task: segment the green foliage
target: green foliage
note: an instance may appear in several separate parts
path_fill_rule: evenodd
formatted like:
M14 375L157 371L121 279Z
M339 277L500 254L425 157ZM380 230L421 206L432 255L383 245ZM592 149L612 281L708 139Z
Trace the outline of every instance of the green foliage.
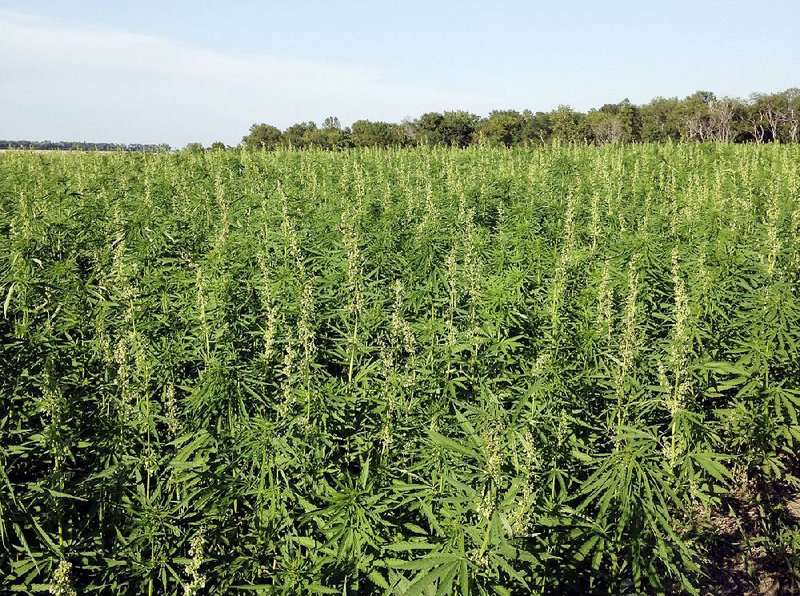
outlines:
M659 97L654 99L640 109L641 119L641 140L645 142L653 142L676 141L680 140L683 126L679 111L680 101L676 98L667 98Z
M182 150L189 153L200 153L204 151L204 147L201 143L197 142L191 142L186 145Z
M560 140L570 142L585 142L591 139L591 130L589 127L584 115L574 110L568 106L562 105L552 113L551 118L553 134Z
M524 126L524 118L519 112L512 110L505 110L503 111L494 111L485 119L480 122L477 131L481 139L490 144L509 146L521 143Z
M407 140L402 128L398 125L385 122L372 122L368 120L359 120L353 123L351 133L351 138L352 144L356 147L395 147L405 145Z
M430 112L422 115L414 122L417 143L421 145L438 145L445 144L444 137L441 130L444 120L443 114L436 112Z
M304 122L292 125L283 132L283 144L296 148L313 146L318 148L339 149L350 147L389 147L406 145L464 147L473 144L513 146L554 142L603 144L609 143L662 142L684 141L736 143L751 142L800 142L800 89L790 88L779 93L763 94L755 93L747 100L725 97L719 99L711 91L698 91L683 99L658 97L643 105L632 104L628 99L582 113L564 105L550 112L494 110L486 118L464 111L427 112L414 120L405 120L400 125L384 122L356 121L352 131L342 128L338 118L328 117L319 129L314 122ZM258 140L267 125L252 125L250 134L242 139L247 148L274 148L282 136L279 130L269 127L270 142ZM4 142L10 147L27 145Z
M227 151L128 154L7 152L0 155L0 580L3 592L178 594L352 594L719 593L718 573L741 568L755 586L768 558L784 586L798 588L798 442L800 438L800 148L796 145L617 145L514 148L489 147L396 149ZM513 133L535 142L537 127L584 135L586 122L565 108L552 119L523 112ZM402 145L404 131L386 123L355 123L354 144ZM671 137L671 129L641 113L642 130ZM255 148L279 142L275 130L245 145ZM618 103L603 112L623 122L631 115ZM333 119L314 131L343 132ZM434 129L447 131L445 113Z
M280 143L282 135L281 131L277 127L264 123L259 124L254 124L251 126L248 134L242 138L242 144L245 148L253 150L264 149L274 149Z

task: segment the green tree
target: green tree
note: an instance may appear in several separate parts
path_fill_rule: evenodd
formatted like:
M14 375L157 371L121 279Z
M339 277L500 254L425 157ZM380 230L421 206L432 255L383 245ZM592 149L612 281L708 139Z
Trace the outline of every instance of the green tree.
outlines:
M282 133L277 127L264 123L259 124L254 124L251 126L248 134L242 138L242 144L248 149L273 149L278 145L281 140Z
M756 93L751 95L751 120L756 121L761 128L761 140L776 142L781 142L797 140L800 127L798 119L798 112L800 108L800 90L791 87L785 91L776 93Z
M623 101L616 105L617 109L616 115L623 129L623 136L622 140L625 142L637 142L641 140L641 113L639 107L632 103L626 97Z
M316 137L317 126L314 121L296 123L290 126L282 132L281 143L288 146L296 148L302 148L311 145Z
M354 146L361 147L382 147L401 146L407 144L407 139L403 131L402 127L396 124L385 122L372 122L368 120L360 120L353 123L351 134L351 139Z
M627 98L621 102L614 104L605 104L598 110L590 110L586 117L586 122L594 141L598 143L615 142L634 142L640 140L641 120L638 106L633 105Z
M347 131L342 129L341 124L337 116L329 116L324 119L321 127L317 127L314 122L300 123L289 128L286 132L288 142L293 146L297 147L312 146L325 149L341 149L349 146L349 135Z
M204 151L204 147L201 143L197 142L191 142L186 145L182 150L188 153L200 153Z
M681 102L677 97L668 98L658 97L640 107L641 128L640 137L643 142L661 142L669 140L680 141L683 124L681 118Z
M789 142L800 142L800 89L796 88L790 88L785 91L787 98L787 108L785 116L785 123Z
M342 130L342 127L339 118L335 116L328 116L323 120L322 127L323 130Z
M714 93L709 91L698 91L682 100L680 112L682 115L683 126L682 135L685 140L696 140L701 142L710 140L714 138L714 131L709 106L712 102L716 101L716 97Z
M429 112L422 115L414 122L414 126L416 137L416 142L421 145L438 145L444 143L441 130L444 120L444 116L438 112Z
M477 127L477 132L482 140L491 144L510 146L522 142L523 138L522 134L524 127L524 119L521 113L514 110L492 111L488 117L480 122Z
M624 130L620 119L617 115L602 109L597 110L593 109L588 112L586 116L586 122L591 132L591 136L596 143L600 144L620 142L624 140Z
M443 143L450 146L467 147L471 142L476 129L481 119L475 114L461 110L445 111L439 129Z
M307 129L304 135L306 144L313 145L320 148L329 149L342 149L350 146L349 132L341 128L338 118L334 117L329 117L325 119L321 128Z
M586 116L566 105L561 105L555 111L551 113L551 118L554 137L566 142L585 142L591 139L591 131L586 120Z
M526 110L522 113L524 121L522 136L526 143L531 143L546 144L550 139L553 133L552 126L551 117L550 113L540 112L533 113L531 110Z

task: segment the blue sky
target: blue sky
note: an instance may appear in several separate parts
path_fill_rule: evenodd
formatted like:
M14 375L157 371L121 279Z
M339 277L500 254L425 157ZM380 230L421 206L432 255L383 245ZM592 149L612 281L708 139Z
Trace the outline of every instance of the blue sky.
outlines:
M177 1L0 1L0 139L65 140L168 143L178 148L192 141L237 143L253 122L269 122L283 128L295 122L338 116L345 125L360 117L398 121L430 110L467 109L485 116L491 109L550 110L563 103L583 110L626 97L638 104L657 96L685 96L699 89L711 89L719 95L746 96L753 91L773 91L800 85L800 0L620 1L564 0L560 2L494 1L323 2Z

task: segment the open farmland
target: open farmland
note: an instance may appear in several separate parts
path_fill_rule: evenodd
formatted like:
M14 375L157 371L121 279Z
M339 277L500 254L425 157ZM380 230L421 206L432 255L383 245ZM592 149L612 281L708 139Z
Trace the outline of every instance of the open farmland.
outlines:
M45 591L147 594L249 593L310 594L516 594L579 592L738 591L800 583L800 503L797 489L800 393L800 145L697 145L436 149L125 154L4 152L0 157L0 580L5 591Z

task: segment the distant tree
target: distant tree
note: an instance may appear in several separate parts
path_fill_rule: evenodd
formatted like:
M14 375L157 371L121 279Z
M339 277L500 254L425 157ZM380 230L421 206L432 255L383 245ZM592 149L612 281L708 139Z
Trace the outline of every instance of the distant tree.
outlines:
M343 129L338 118L334 116L329 116L324 120L321 128L307 128L304 137L306 144L326 149L341 149L350 146L349 132Z
M412 119L409 117L405 117L399 125L402 131L404 138L408 144L418 144L418 133L416 125L416 120Z
M641 113L639 107L632 103L626 98L616 105L617 110L616 115L623 129L623 136L622 141L627 142L637 142L641 140Z
M736 125L738 121L743 119L743 107L742 101L728 97L709 102L708 109L712 132L715 139L722 142L732 142L737 134Z
M747 136L748 140L758 143L762 143L766 134L766 124L762 119L762 114L753 94L744 107L744 114L747 130Z
M276 127L265 123L254 124L250 127L249 134L242 138L242 144L248 149L274 149L280 142L282 134L280 130Z
M407 144L407 139L401 126L395 124L384 122L373 122L366 120L360 120L353 123L351 131L351 139L354 146L359 147L382 147L401 146Z
M785 91L776 93L755 93L751 95L751 120L757 123L761 130L760 139L775 142L784 140L789 141L797 136L797 126L793 121L796 117L798 107L798 89L790 89Z
M22 140L18 141L0 140L0 149L28 149L49 150L72 151L76 150L85 151L136 151L157 152L170 151L170 146L167 144L142 144L138 143L128 144L104 143L94 143L82 141L30 141Z
M339 118L335 116L329 116L324 119L322 126L322 130L341 130L342 128Z
M788 142L800 142L800 89L796 88L790 88L785 91L787 102L785 120L788 137Z
M698 91L687 97L681 104L681 112L683 116L684 128L683 135L686 140L696 140L702 142L714 139L714 129L709 107L712 102L716 101L716 97L713 92L705 91Z
M201 143L197 142L191 142L186 145L182 150L188 153L199 153L204 151L204 147Z
M586 116L586 121L588 126L591 131L594 142L600 144L620 142L624 140L625 132L620 118L615 114L602 109L598 110L591 109Z
M554 137L567 142L585 142L591 139L591 131L586 120L586 116L566 105L561 105L555 111L551 113L551 117Z
M442 142L449 146L465 147L469 145L472 139L476 129L481 119L475 114L461 110L444 112L439 128L439 132Z
M634 142L640 140L641 124L641 119L639 108L635 106L627 99L615 104L605 104L598 110L590 110L586 117L586 122L594 141L600 144L610 142Z
M290 147L301 148L312 144L317 129L316 122L310 121L308 122L302 122L294 124L285 129L282 134L281 143Z
M522 136L526 143L546 144L552 136L553 132L551 114L544 112L538 112L534 113L530 110L526 110L522 113L524 121Z
M491 144L495 144L509 146L516 144L522 141L522 134L524 126L524 119L521 113L514 110L492 111L488 117L480 122L477 126L477 132L482 140Z
M371 146L440 145L464 147L476 141L507 146L522 144L544 144L554 140L583 143L689 141L754 142L800 142L800 89L792 88L778 93L753 93L748 101L725 97L718 99L712 91L700 90L682 99L658 97L643 105L635 105L627 99L617 103L607 103L584 114L564 104L549 112L494 110L485 119L465 111L427 112L415 119L407 117L400 124L359 120L350 128L343 128L337 116L328 116L319 127L312 121L294 124L282 132L268 124L254 124L241 143L250 148L272 148L278 145L332 149ZM64 143L45 141L33 144L45 148L62 147ZM126 150L141 150L145 145L129 145Z
M700 102L706 104L708 104L716 100L716 96L714 92L710 91L702 90L698 90L693 94L687 97L687 100Z
M414 122L415 128L415 139L418 145L439 145L445 142L442 135L442 125L444 121L444 116L438 112L429 112L422 115Z
M641 140L647 142L662 142L670 139L676 141L681 138L683 123L681 117L681 101L677 98L668 98L658 97L640 107L641 130L640 135Z
M224 143L220 141L216 141L211 144L210 148L213 150L224 150L228 147Z
M350 146L350 140L348 132L345 130L333 128L318 128L314 129L308 129L303 136L305 146L312 146L325 149L342 149Z

